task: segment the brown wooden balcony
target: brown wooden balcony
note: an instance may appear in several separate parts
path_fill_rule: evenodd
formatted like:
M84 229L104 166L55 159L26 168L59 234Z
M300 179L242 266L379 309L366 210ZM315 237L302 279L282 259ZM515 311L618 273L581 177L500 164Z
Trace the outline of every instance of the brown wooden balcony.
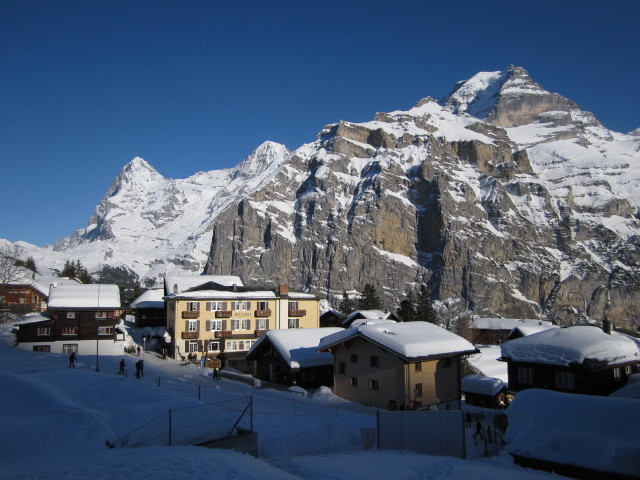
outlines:
M298 309L294 310L290 309L288 312L289 317L301 317L306 315L306 310L300 310Z
M181 338L184 339L198 339L198 332L196 331L187 331L181 333Z
M183 311L182 314L182 318L185 319L195 319L199 317L199 311Z
M257 337L259 337L268 332L270 330L254 330L254 335Z
M271 310L267 309L268 310L255 310L254 315L256 317L267 317L271 316Z
M219 311L215 311L215 318L230 318L232 315L232 311L230 310L223 311L221 310Z
M233 332L228 330L226 331L215 331L214 336L214 338L226 338L232 336Z

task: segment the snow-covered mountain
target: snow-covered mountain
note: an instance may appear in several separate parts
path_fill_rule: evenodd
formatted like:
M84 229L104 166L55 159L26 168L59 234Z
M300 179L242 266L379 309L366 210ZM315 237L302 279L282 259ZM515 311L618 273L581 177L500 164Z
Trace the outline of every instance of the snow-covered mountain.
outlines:
M99 263L126 266L147 279L182 271L241 275L246 282L270 283L283 280L338 303L344 291L359 291L366 282L377 285L386 307L394 310L403 293L426 282L441 309L452 316L468 313L530 318L538 315L564 322L607 317L625 325L640 321L640 136L637 130L626 135L609 130L570 100L545 90L523 69L511 66L500 72L483 72L457 84L447 97L437 100L427 97L408 110L377 114L373 121L361 123L341 122L324 127L315 140L290 153L284 146L266 142L234 169L198 173L185 180L165 179L142 159L134 159L116 179L85 228L34 256L39 264L78 258L93 271Z
M39 249L28 244L20 243L27 255L33 255L38 266L61 269L65 259L79 259L92 272L98 271L99 264L128 268L142 278L155 279L166 273L188 272L196 275L203 271L211 241L211 222L222 208L258 189L274 175L288 159L290 154L286 147L272 142L265 142L235 168L197 173L186 179L166 179L142 158L135 158L122 169L95 210L86 228L78 230L69 237L61 239L51 248Z

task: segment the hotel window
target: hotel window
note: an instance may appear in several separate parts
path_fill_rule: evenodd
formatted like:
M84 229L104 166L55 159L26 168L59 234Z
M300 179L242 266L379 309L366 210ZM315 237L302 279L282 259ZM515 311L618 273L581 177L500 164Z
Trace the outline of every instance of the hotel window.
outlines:
M76 318L76 316L75 312L67 312L66 314L66 318L71 319Z
M223 328L223 321L221 320L209 320L208 323L209 327L209 331L221 331Z
M250 302L248 301L233 301L232 304L232 310L241 310L245 311L250 310Z
M555 371L555 383L557 388L568 390L575 390L575 376L573 372L563 371Z
M189 340L188 343L188 352L192 353L194 352L198 352L198 341L196 340Z
M264 318L259 318L256 320L257 324L257 329L260 330L267 330L268 328L268 319Z
M77 327L75 326L63 326L62 329L62 335L77 335Z
M415 372L421 372L422 370L422 364L421 362L417 362L413 365L415 365Z
M198 332L199 330L199 321L197 320L187 320L187 331L190 332Z
M288 328L292 329L297 328L299 328L299 319L297 318L289 318L288 321Z
M376 391L380 389L380 385L378 380L370 380L369 382L369 386L370 390L376 390Z
M379 357L377 356L370 356L370 367L379 367Z
M291 310L298 310L298 302L296 301L289 301L288 304L288 309Z
M220 341L215 340L210 340L208 344L208 351L220 351Z
M40 336L46 336L51 334L51 328L49 327L38 327L37 330L37 335Z
M199 302L191 301L186 304L187 311L195 311L195 312L199 311Z
M227 350L231 351L235 351L238 350L238 341L232 340L234 341L231 341L227 342Z
M349 381L349 385L353 387L358 387L358 378L356 377L350 377Z
M257 304L257 310L263 310L261 311L268 310L269 310L269 302L265 301L258 301Z
M235 319L231 320L231 329L234 330L249 330L250 328L250 320L248 319Z
M206 307L207 311L226 311L227 309L227 302L217 301L208 301L210 302L206 302Z

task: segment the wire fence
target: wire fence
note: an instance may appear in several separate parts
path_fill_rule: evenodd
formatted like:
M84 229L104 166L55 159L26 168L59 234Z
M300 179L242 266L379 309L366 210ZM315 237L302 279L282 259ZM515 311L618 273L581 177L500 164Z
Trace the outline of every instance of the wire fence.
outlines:
M248 408L251 404L251 397L242 397L218 402L177 409L172 409L152 419L113 441L107 441L107 445L111 448L120 447L191 445L224 438L231 436L237 427L241 426L246 429L251 429L251 412Z

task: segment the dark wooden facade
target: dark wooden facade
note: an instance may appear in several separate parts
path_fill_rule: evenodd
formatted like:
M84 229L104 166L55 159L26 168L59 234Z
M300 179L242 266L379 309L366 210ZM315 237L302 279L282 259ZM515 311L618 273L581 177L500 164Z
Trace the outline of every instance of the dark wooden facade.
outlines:
M280 353L272 344L267 337L266 339L246 356L247 361L255 361L255 377L261 380L288 386L299 386L306 389L317 388L321 386L332 386L334 369L333 364L309 367L305 368L292 368L282 357Z
M15 314L21 314L39 311L42 311L46 303L46 297L31 285L25 284L0 284L0 301L1 307Z
M39 342L39 343L48 342L90 340L115 340L116 331L115 326L120 323L120 310L110 309L101 309L101 316L97 316L97 310L53 310L49 312L50 319L45 321L23 324L19 326L17 337L18 343Z
M634 373L640 373L640 361L616 365L607 365L600 362L589 362L585 364L565 366L513 361L507 359L508 365L509 391L514 393L531 388L538 388L570 393L597 395L608 395L625 385L629 376Z

